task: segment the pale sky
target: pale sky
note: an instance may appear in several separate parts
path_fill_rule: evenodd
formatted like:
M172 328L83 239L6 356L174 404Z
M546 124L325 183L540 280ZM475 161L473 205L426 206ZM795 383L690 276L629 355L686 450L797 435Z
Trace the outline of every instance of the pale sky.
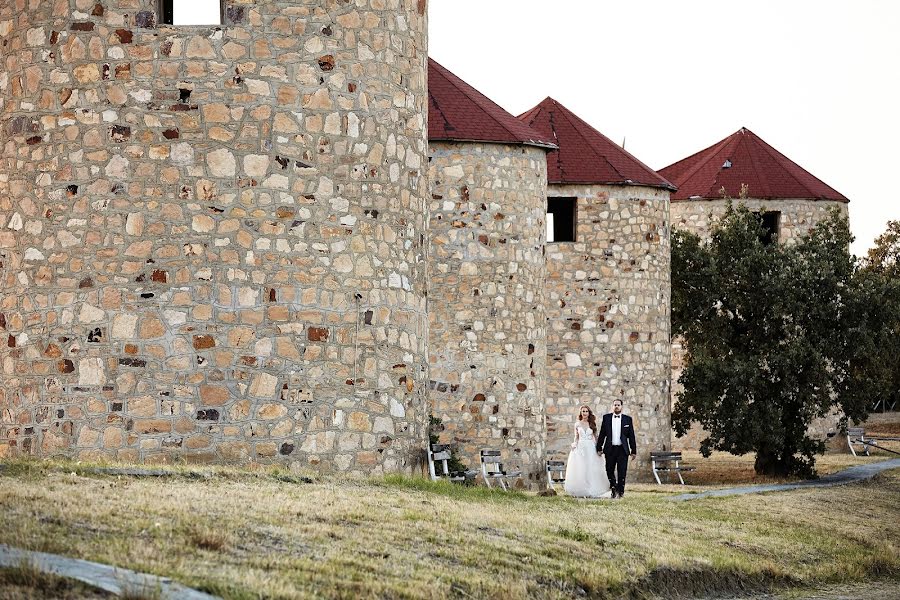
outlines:
M513 114L520 114L550 95L612 139L653 168L660 169L718 141L745 126L850 199L851 227L857 239L852 251L862 256L890 219L900 220L900 108L900 2L889 0L757 0L750 2L705 0L430 0L430 55ZM218 23L218 0L176 2L176 22ZM178 4L207 14L178 16Z
M514 114L522 113L550 95L612 139L657 170L709 146L745 126L819 178L849 198L854 254L863 255L890 219L900 220L900 9L900 2L883 0L757 0L750 2L711 0L430 0L430 56Z

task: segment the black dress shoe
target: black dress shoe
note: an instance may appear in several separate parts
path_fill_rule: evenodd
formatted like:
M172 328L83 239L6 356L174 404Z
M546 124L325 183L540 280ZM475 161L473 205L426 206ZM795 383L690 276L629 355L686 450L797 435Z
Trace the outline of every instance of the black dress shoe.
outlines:
M621 499L624 497L624 491L620 491L619 493L618 491L618 498Z
M616 499L617 497L617 492L616 490L612 490L611 495L611 499Z

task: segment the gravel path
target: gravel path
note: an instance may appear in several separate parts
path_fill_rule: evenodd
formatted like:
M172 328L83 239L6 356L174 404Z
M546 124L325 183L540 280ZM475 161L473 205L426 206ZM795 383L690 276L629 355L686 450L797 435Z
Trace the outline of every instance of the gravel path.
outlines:
M169 579L97 563L50 554L23 550L0 544L0 566L13 567L29 564L42 572L77 580L99 589L118 595L138 595L142 593L161 600L219 600L217 597L183 586Z
M692 494L683 494L671 497L672 501L683 501L714 497L722 497L758 493L784 491L798 489L835 486L858 482L870 479L879 473L891 469L900 468L900 459L892 459L885 461L859 465L813 480L808 480L795 483L759 485L748 486L724 489Z

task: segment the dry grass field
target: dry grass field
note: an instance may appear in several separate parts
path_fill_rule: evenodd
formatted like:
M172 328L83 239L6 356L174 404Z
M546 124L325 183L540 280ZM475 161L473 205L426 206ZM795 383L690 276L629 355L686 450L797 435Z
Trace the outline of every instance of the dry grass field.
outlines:
M622 501L593 501L500 492L395 476L368 480L315 477L313 484L296 475L272 470L173 469L171 477L141 478L94 474L87 465L59 462L6 461L0 478L0 543L96 561L165 576L227 598L525 598L692 596L724 591L857 580L872 577L900 577L900 470L886 472L867 484L677 503L667 498L682 486L635 485ZM719 463L702 466L697 479L745 469L738 459L716 459ZM840 454L822 461L823 471L849 462Z

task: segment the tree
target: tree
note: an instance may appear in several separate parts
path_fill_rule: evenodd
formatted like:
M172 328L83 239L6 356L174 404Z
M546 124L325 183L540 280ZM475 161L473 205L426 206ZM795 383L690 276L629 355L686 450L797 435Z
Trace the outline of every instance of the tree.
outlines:
M730 206L707 242L689 233L673 233L672 257L673 333L684 337L687 354L673 420L677 435L684 435L694 421L702 425L708 436L701 442L701 452L707 457L714 449L737 454L756 453L755 469L758 474L813 476L816 456L824 451L824 442L807 435L809 423L838 409L853 418L863 418L867 407L860 394L851 394L853 344L869 347L872 342L864 315L854 312L866 307L855 279L855 261L848 251L851 240L848 221L835 211L796 245L767 244L760 217L743 206Z
M900 361L895 357L900 356L900 221L889 221L885 232L879 236L863 261L857 277L859 286L866 291L861 297L873 300L870 304L862 308L868 317L871 335L867 336L868 348L860 347L851 361L855 385L848 393L855 393L865 396L871 404L880 399L887 404L900 401Z

